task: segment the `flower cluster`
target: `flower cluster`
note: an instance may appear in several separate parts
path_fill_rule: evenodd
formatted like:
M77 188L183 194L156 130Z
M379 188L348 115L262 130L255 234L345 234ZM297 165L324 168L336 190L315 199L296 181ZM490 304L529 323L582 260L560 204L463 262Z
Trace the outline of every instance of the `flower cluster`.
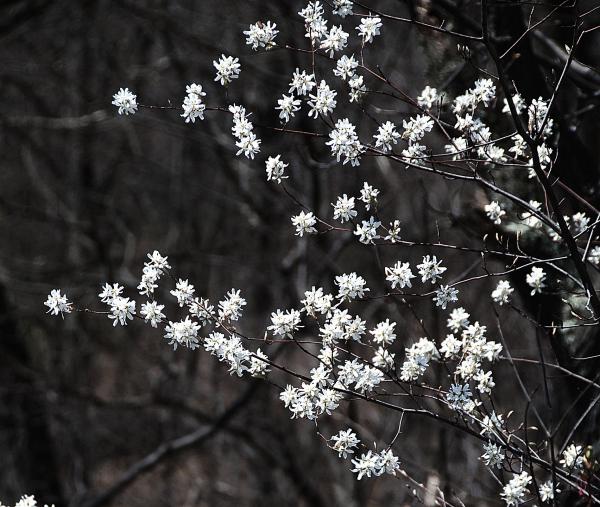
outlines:
M186 87L186 96L182 104L183 112L181 115L185 120L186 123L190 122L194 123L197 118L203 121L206 107L201 98L207 95L203 90L201 85L199 85L194 83Z
M254 159L254 157L260 150L261 141L254 132L254 126L248 118L248 115L244 107L236 105L231 105L229 109L233 116L232 134L237 140L235 144L238 149L236 153L238 156L243 153L248 159Z

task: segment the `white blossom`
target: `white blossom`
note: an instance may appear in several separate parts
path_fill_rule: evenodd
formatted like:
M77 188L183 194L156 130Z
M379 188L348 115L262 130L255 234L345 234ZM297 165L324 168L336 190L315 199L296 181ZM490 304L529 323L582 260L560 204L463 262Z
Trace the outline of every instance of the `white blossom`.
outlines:
M485 205L484 208L487 216L494 224L499 225L502 218L506 213L502 208L500 204L496 201L491 201L490 203Z
M392 243L396 243L400 241L401 223L399 220L395 220L391 222L387 232L388 232L384 239Z
M160 305L155 301L151 301L142 304L140 308L140 316L153 327L156 328L158 323L162 322L164 320L165 316L162 310L164 309L164 305Z
M388 318L385 321L378 323L376 327L370 331L370 334L373 335L373 342L379 345L391 345L395 341L396 337L394 331L396 324L395 322L390 322Z
M299 96L303 96L309 94L316 85L315 78L314 74L308 74L303 69L302 73L297 67L294 73L293 72L292 80L289 85L289 93L295 92Z
M437 307L441 307L442 309L446 309L448 303L450 303L458 301L458 289L456 289L447 285L442 285L436 290L434 300Z
M500 305L508 303L511 295L514 290L510 284L507 280L500 280L495 289L491 293L492 300Z
M568 469L578 469L582 468L583 464L583 448L581 445L571 444L562 452L562 458L559 463L564 467Z
M527 486L531 483L532 479L530 475L524 471L519 474L515 474L513 478L505 485L500 496L502 497L508 507L513 506L518 506L519 504L524 502L526 496L529 492Z
M309 2L307 6L297 13L304 19L306 34L305 36L315 42L324 37L327 32L327 26L326 21L323 16L323 7L319 1Z
M319 115L325 116L329 113L333 111L337 104L336 98L337 92L331 89L327 83L323 79L317 88L316 94L309 94L310 99L307 104L310 108L308 115L310 117L318 118Z
M186 91L187 95L184 99L182 106L183 112L181 115L185 120L186 123L190 122L194 123L197 118L203 121L206 107L201 98L207 94L202 90L202 86L194 83L187 86Z
M382 223L378 221L372 216L371 216L368 221L363 221L359 226L357 223L355 232L353 233L357 236L359 236L359 241L364 244L369 244L374 243L374 240L380 238L379 234L377 234L377 229Z
M246 37L246 44L251 46L254 51L258 50L261 46L268 50L275 46L275 37L279 32L276 28L276 24L269 21L265 23L259 21L259 22L250 25L248 30L243 32Z
M333 57L334 53L342 50L346 47L348 39L349 34L342 29L341 25L339 26L332 26L326 36L322 40L320 45L320 49L324 49L328 52L330 57Z
M278 155L274 157L269 157L266 162L267 181L275 181L280 184L282 180L288 178L288 176L284 175L285 168L289 165L280 160L280 155Z
M124 289L124 287L115 282L112 286L106 282L102 289L101 293L98 294L99 299L100 297L101 302L109 304L111 300L121 295Z
M545 282L546 274L542 268L537 266L532 268L531 272L526 276L526 282L532 289L530 293L532 296L536 294L541 293L543 288L545 287Z
M357 211L355 209L355 202L354 197L348 198L347 194L343 194L343 196L338 196L336 203L332 203L334 210L333 218L340 221L342 223L352 220L357 215Z
M113 99L112 104L118 108L118 114L122 115L123 114L127 115L136 113L138 108L137 100L136 99L136 95L130 92L128 88L120 88L118 92L113 95Z
M333 71L334 75L341 78L343 80L347 80L351 78L355 75L355 70L358 66L358 62L352 54L349 58L347 55L343 55L337 60L336 67Z
M392 267L385 267L386 280L390 282L393 290L398 286L399 288L412 287L411 279L416 277L411 270L409 262L403 263L399 261Z
M379 190L364 182L363 186L361 190L361 195L360 200L365 203L365 209L369 211L372 207L375 208L377 204L377 198L380 192Z
M278 99L278 105L275 109L280 111L279 118L285 123L289 122L291 117L294 117L296 112L300 109L301 102L299 99L295 99L293 95L287 95L283 94L281 99Z
M313 234L317 232L317 230L314 226L316 225L317 221L315 217L312 212L306 212L302 211L297 215L291 218L292 223L296 228L296 232L295 234L301 237L305 234Z
M396 131L396 127L391 121L387 121L380 126L376 135L374 135L375 143L375 147L381 149L385 153L389 153L392 149L392 145L395 145L401 137L400 133Z
M125 297L118 296L108 301L110 308L110 313L108 316L113 322L113 326L115 326L119 323L123 326L127 325L127 320L132 320L135 313L136 302Z
M253 132L249 132L246 136L240 138L235 144L239 149L236 153L238 156L243 153L246 157L250 159L254 159L254 157L260 150L260 146L261 140L257 138Z
M378 35L380 35L380 29L382 26L381 19L378 17L367 17L365 18L361 18L361 23L356 29L362 38L363 44L369 43L373 42L373 38Z
M300 324L301 320L299 311L295 310L288 310L284 312L278 309L271 314L271 319L272 325L267 328L269 330L273 332L275 336L291 337L301 327Z
M360 276L353 272L353 273L336 276L335 283L338 287L338 293L337 298L343 300L350 300L364 297L364 293L370 290L366 285L366 281Z
M436 256L431 256L427 255L424 256L421 264L417 265L417 269L422 279L422 283L429 281L433 284L441 277L442 273L448 269L441 266L442 260L438 261Z
M547 481L539 486L539 491L541 500L546 503L550 503L554 500L555 496L554 492L554 488L551 480ZM560 493L560 489L556 488L556 493Z
M469 325L469 320L470 314L465 311L463 307L460 307L453 310L450 314L450 316L447 321L447 325L452 331L458 332L462 328L467 328Z
M193 285L189 284L188 280L179 279L174 290L170 291L170 294L177 298L178 303L180 307L182 307L192 300L195 290Z
M415 117L411 118L407 121L403 119L403 128L405 129L402 135L403 138L408 140L411 143L415 143L421 140L427 132L431 132L434 122L428 115L418 115Z
M455 410L464 409L465 405L466 405L471 401L472 395L470 388L468 384L452 384L449 391L447 395L447 400L451 408Z
M338 452L338 456L345 459L351 454L354 454L354 450L357 448L360 441L355 433L349 428L345 430L342 430L335 435L332 436L330 440L333 442L332 449Z
M334 8L333 13L334 14L338 15L343 18L353 13L353 4L352 0L333 0L333 4Z
M48 296L44 304L48 309L46 313L57 316L58 315L64 316L64 313L72 313L72 303L68 301L67 296L61 293L60 289L53 289Z
M434 105L440 101L440 96L436 88L433 88L429 86L426 86L421 93L417 98L417 104L421 107L427 109L431 109Z
M220 320L238 321L241 316L242 307L247 305L246 300L240 296L240 290L231 289L226 295L225 299L224 299L218 303L218 315Z
M344 157L343 164L350 162L352 166L356 166L360 164L360 155L363 153L364 149L359 140L357 135L355 126L346 118L337 121L334 128L329 134L329 140L325 144L330 147L332 154L338 162Z
M225 86L231 83L233 79L237 79L239 76L241 68L240 69L239 59L229 56L222 55L218 61L213 61L213 65L217 71L215 81L219 81L221 85Z
M485 463L485 464L491 468L496 468L501 469L503 464L504 458L504 453L501 447L495 444L489 442L483 445L484 451L485 451L481 458Z
M394 362L395 354L390 352L385 348L380 346L376 351L372 359L373 365L379 368L386 369L390 369L394 368L395 363Z

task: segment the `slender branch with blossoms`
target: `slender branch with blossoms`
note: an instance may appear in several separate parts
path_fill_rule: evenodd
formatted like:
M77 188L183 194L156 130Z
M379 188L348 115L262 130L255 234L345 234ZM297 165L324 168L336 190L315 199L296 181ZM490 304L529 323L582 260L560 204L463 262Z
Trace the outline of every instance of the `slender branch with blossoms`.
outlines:
M325 435L319 424L357 401L397 415L428 419L462 433L481 447L480 460L497 482L496 499L509 506L536 503L555 505L567 491L575 491L589 503L600 503L600 484L591 443L571 440L594 406L577 407L579 415L563 443L558 438L559 425L548 420L516 366L520 360L578 375L570 366L544 357L536 335L522 337L542 354L540 360L514 357L507 345L504 314L529 322L556 347L552 333L576 333L576 329L599 325L600 301L595 288L599 284L600 246L596 229L598 216L587 216L585 200L575 211L566 211L556 188L569 186L553 173L556 156L555 97L573 60L573 52L589 29L582 18L574 25L573 45L551 96L526 100L511 81L491 21L492 2L481 0L480 34L474 35L386 13L350 0L312 1L297 12L307 40L287 42L276 20L254 22L240 35L252 51L294 53L305 67L296 67L279 97L269 98L280 125L263 124L249 105L229 102L229 90L244 80L246 71L237 57L221 54L213 63L217 75L203 77L224 86L225 93L214 98L197 82L186 86L178 119L197 129L221 114L231 127L231 157L244 157L265 172L265 184L277 187L298 211L279 222L302 242L323 234L336 234L377 258L380 279L370 280L361 272L329 273L322 286L304 287L304 297L291 308L273 308L264 331L253 335L244 328L245 291L234 287L219 299L196 292L193 282L157 250L148 254L135 295L114 279L102 285L97 307L83 308L58 289L52 290L45 303L49 314L62 317L78 310L107 316L114 326L126 326L135 319L161 331L168 346L208 352L233 375L266 379L279 387L278 396L292 418L312 421L316 432L359 481L389 475L402 480L413 476L409 463L403 464L401 423L395 436L376 435L377 443L350 422ZM398 197L366 179L357 194L344 193L333 198L327 215L297 196L286 153L264 152L261 133L311 138L329 151L337 171L356 171L365 160L377 159L409 174L426 173L445 180L464 183L487 196L476 212L489 232L476 247L441 240L404 237L403 226L411 216L392 216L382 203ZM376 61L377 47L397 22L476 46L486 54L478 76L456 97L427 84L415 98L391 77L393 69ZM518 293L537 302L553 296L561 301L562 322L549 324L519 305ZM509 362L524 402L498 396L496 371L502 362ZM112 102L119 115L132 116L144 107L127 87L116 91ZM482 280L494 280L494 289L478 296L488 308L475 314L461 299ZM307 358L302 370L268 354L273 343L298 350ZM415 313L414 302L427 300L433 313L448 322L445 331L428 331L428 319ZM364 309L375 300L390 301L385 317L374 320ZM462 272L444 257L449 252L466 256L473 267ZM436 490L432 493L438 505L460 505L463 501ZM417 318L424 336L407 335L403 321ZM390 103L386 115L369 102L383 96ZM413 263L404 252L424 247L427 252ZM380 251L394 254L395 262L383 265ZM580 375L595 393L599 388L596 381ZM467 61L473 57L465 45L458 48ZM294 127L301 117L315 127ZM554 14L554 10L530 28L530 32ZM360 114L361 124L350 119ZM495 326L483 324L492 317Z

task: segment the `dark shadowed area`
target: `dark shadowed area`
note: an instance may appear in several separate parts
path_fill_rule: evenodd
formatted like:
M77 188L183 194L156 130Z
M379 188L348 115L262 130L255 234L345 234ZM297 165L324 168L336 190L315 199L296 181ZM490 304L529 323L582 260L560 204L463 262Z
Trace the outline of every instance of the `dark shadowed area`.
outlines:
M388 291L382 269L400 259L417 264L426 253L442 256L452 279L503 270L507 261L492 256L484 267L479 253L423 246L366 247L349 233L297 238L290 220L304 205L327 217L338 194L358 195L365 180L383 191L379 208L384 222L401 219L402 237L417 243L448 243L476 248L497 246L499 232L481 211L490 198L480 186L407 169L383 157L365 155L359 168L337 163L321 137L278 132L277 99L286 92L294 68L311 69L311 54L282 48L253 53L241 33L258 20L277 22L280 43L308 49L298 1L188 0L3 0L0 9L0 497L8 505L27 493L57 507L216 506L385 506L434 505L432 498L414 488L413 479L469 506L505 505L498 496L498 485L480 461L481 443L451 426L419 415L405 414L394 450L411 475L359 480L321 438L349 426L359 428L365 442L389 442L399 430L401 415L352 400L320 423L291 419L278 394L290 379L278 371L267 381L236 377L204 351L169 347L163 333L136 320L115 328L107 317L78 311L62 319L47 315L43 303L51 289L62 288L79 308L105 311L97 296L105 282L121 282L134 298L147 253L156 250L169 257L175 278L188 278L198 294L216 303L234 286L248 301L241 326L247 336L263 337L272 311L295 307L313 285L334 292L334 276L354 270L367 279L372 295ZM599 208L600 142L600 29L583 40L556 100L557 158L553 169L575 194L558 189L565 214L580 207L577 195ZM475 43L468 61L457 50L457 40L411 23L385 20L382 37L364 50L363 59L412 97L429 84L455 98L491 65ZM502 309L503 337L513 357L548 361L597 380L599 360L576 362L571 357L600 355L598 329L550 333L535 324L563 322L562 303L558 293L532 299L522 276L514 278L516 310ZM552 11L549 21L510 49L508 73L525 98L548 97L561 73L565 44L570 44L573 11L556 1L537 4L535 20ZM426 333L436 339L445 338L447 313L437 311L429 298L356 301L353 311L372 325L387 318L397 322L396 360L401 364L404 349ZM557 434L561 443L597 394L575 378L528 363L515 363L526 390L543 417L556 423L576 399L581 406ZM480 8L477 0L364 0L367 7L399 17L480 36ZM332 75L330 62L316 61L317 75L339 91L341 115L354 121L361 138L371 139L379 121L403 122L414 110L384 94L382 82L365 75L368 92L361 105L347 104L347 89ZM229 113L206 111L205 120L185 124L180 115L186 84L202 83L210 108L244 103L263 142L255 161L236 156ZM504 51L526 30L534 2L494 2L490 23ZM487 300L497 281L483 276L461 294L461 304L500 341L497 321ZM501 361L495 371L498 400L515 410L515 421L525 420L528 403L508 361ZM275 343L259 344L264 351L295 369L307 371L317 363L296 347ZM223 54L239 57L243 72L226 90L214 80L213 61ZM597 407L593 406L576 427L575 439L594 446L600 442ZM110 101L120 87L130 88L143 106L134 116L119 116ZM266 181L264 159L279 153L289 164L285 187ZM160 290L172 320L185 315L169 293L175 282L166 278ZM293 122L294 130L328 132L304 110ZM326 5L328 17L354 35L357 17L334 18ZM553 254L545 244L524 240L522 247L540 256ZM530 199L527 175L510 173L521 183L520 196ZM509 127L500 105L488 123ZM595 8L594 0L578 2L580 12ZM577 496L565 497L563 505L579 505ZM505 175L485 174L501 184ZM443 138L430 145L443 152Z

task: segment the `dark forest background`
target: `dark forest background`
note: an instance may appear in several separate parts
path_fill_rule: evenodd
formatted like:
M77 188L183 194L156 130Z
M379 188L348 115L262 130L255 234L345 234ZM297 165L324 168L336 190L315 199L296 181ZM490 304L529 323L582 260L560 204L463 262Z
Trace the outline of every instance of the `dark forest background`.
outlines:
M159 332L136 322L115 329L105 317L76 313L63 320L46 316L43 301L52 288L62 287L79 305L97 309L101 283L120 281L134 295L146 253L155 249L168 256L177 276L190 279L198 293L216 302L231 287L240 288L248 303L243 326L261 336L272 309L292 307L313 284L331 288L334 275L354 269L364 275L373 290L384 288L375 255L345 235L325 235L306 241L295 238L289 219L299 208L265 177L263 156L280 153L289 164L290 189L311 207L326 216L339 193L357 194L364 180L384 190L381 206L387 216L403 220L403 237L418 241L441 241L480 246L482 235L495 231L480 211L488 199L478 188L409 171L382 158L366 158L360 168L338 167L322 141L261 131L262 154L253 162L235 156L229 117L209 112L205 121L184 125L178 110L141 110L133 117L119 117L110 102L120 86L136 91L140 104L180 106L187 83L198 82L207 88L207 104L243 103L259 125L278 125L275 105L296 67L309 68L309 56L282 50L255 54L244 43L243 30L259 19L276 21L282 40L306 45L298 12L304 5L297 1L187 0L2 0L0 8L0 499L9 504L27 492L58 506L297 506L379 506L416 504L406 480L389 478L357 482L345 463L323 444L311 422L291 420L272 384L233 377L204 351L172 350ZM557 103L558 145L557 175L598 208L600 163L600 73L600 32L585 38ZM497 486L478 459L481 447L451 428L410 417L404 422L397 453L417 480L461 497L466 505L500 505ZM381 66L404 91L415 96L428 83L455 97L481 75L457 52L455 40L407 24L385 24L382 36L364 53L367 61ZM559 11L550 23L515 47L510 75L526 98L547 97L560 71L572 10ZM370 1L382 11L479 34L478 2L473 0ZM592 378L599 369L596 361L574 364L569 355L600 353L600 335L558 336L541 340L547 357ZM397 429L398 419L359 404L350 404L346 412L321 423L323 433L353 423L374 439L391 439ZM478 269L479 257L416 248L382 250L382 264L390 265L400 256L412 262L427 253L441 254L455 276ZM525 30L531 3L507 2L496 6L492 27L509 42ZM537 357L535 326L513 313L506 313L512 355ZM381 299L361 306L362 318L392 318L405 338L419 337L418 324ZM493 326L486 299L495 281L483 280L461 295L461 302L476 319ZM546 417L557 417L583 386L575 380L552 374L549 387L560 404L545 408ZM226 93L214 80L212 61L222 54L239 56L243 72ZM521 285L520 307L547 322L557 319L558 299L531 300ZM498 391L508 406L523 399L509 367L500 365L497 375ZM416 309L437 336L445 337L445 316L433 310L429 302L418 302ZM544 397L541 369L523 364L518 367L537 400ZM363 107L399 124L410 108L385 116L385 98L368 96ZM593 444L600 437L595 413L577 432L578 441ZM344 106L365 138L377 128L361 110ZM282 349L279 356L306 368L306 359ZM308 131L315 125L301 113L294 126ZM485 68L486 59L473 48L472 62ZM348 18L340 22L352 33L359 20ZM578 210L576 203L564 195L565 207ZM579 1L582 11L596 3ZM528 245L541 253L544 245Z

